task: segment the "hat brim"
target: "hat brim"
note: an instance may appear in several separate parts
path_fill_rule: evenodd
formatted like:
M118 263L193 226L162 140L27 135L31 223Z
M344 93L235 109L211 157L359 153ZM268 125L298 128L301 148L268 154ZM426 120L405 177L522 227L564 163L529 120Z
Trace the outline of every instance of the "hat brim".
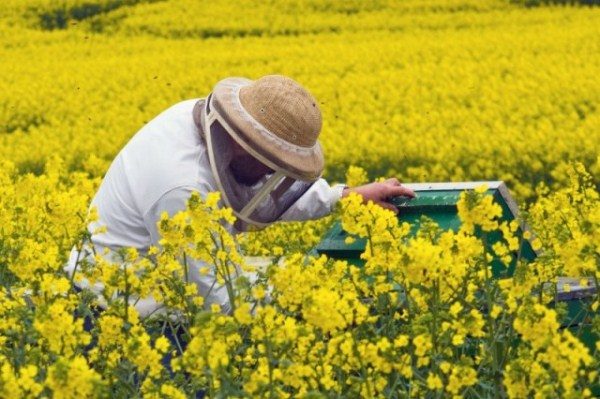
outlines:
M239 99L239 89L252 83L254 81L243 78L226 78L217 83L213 89L211 105L232 129L235 134L233 138L242 146L255 151L259 158L264 158L296 179L307 181L316 181L321 175L324 168L324 157L321 145L318 140L313 147L303 147L287 142L268 130L252 117L244 108Z

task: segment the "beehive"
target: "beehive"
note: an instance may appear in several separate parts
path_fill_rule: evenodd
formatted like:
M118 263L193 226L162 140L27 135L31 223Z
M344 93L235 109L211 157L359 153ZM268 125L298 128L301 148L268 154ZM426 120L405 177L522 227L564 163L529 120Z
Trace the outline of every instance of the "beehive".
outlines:
M392 201L400 210L398 217L401 222L407 222L412 226L410 235L414 235L419 229L424 216L434 221L444 230L458 230L461 223L458 215L457 204L461 192L473 189L483 184L488 186L488 194L493 196L495 202L501 206L502 210L501 220L510 222L518 216L518 207L502 181L489 181L487 182L431 183L403 184L415 191L416 195L414 199L397 197ZM364 262L360 258L360 254L365 250L366 239L358 239L349 245L345 243L346 234L340 223L336 223L328 232L316 248L317 252L336 259L344 259L355 265L360 265ZM536 255L528 240L522 240L522 246L519 253L514 253L513 262L508 268L503 266L499 260L494 260L492 267L495 277L511 276L514 271L517 257L522 257L530 261L535 259ZM501 239L501 232L494 232L485 237L491 245ZM521 236L524 225L517 234Z

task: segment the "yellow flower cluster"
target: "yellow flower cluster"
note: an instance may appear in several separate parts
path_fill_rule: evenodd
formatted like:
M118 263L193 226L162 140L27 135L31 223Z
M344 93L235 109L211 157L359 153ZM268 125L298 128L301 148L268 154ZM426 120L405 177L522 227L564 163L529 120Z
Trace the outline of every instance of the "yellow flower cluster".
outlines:
M549 189L540 188L541 199L529 210L532 227L537 232L538 240L545 242L544 251L551 255L544 258L552 263L551 267L560 270L563 275L574 276L586 276L600 279L598 267L598 253L600 253L600 195L590 175L586 173L583 164L577 164L567 171L570 183L567 187L549 195Z
M280 2L167 0L6 0L0 10L0 238L0 397L116 397L185 398L202 392L208 397L365 397L369 398L474 397L589 397L600 393L599 365L600 307L600 198L599 194L600 88L597 66L600 61L600 8L556 7L525 9L504 0L375 0L371 1L297 0ZM89 243L88 224L98 216L87 206L111 160L127 140L151 118L176 101L205 96L217 80L229 76L257 77L276 72L296 78L318 98L324 117L322 140L327 160L326 177L354 186L369 181L365 168L374 176L395 175L406 181L503 179L521 200L535 200L518 222L499 222L500 209L482 187L461 196L457 209L463 226L457 231L444 231L425 218L416 236L389 211L349 194L333 215L317 222L280 224L242 237L232 237L224 226L235 221L231 210L218 208L219 193L191 197L186 211L160 220L161 246L143 255L135 248L122 248L120 262L110 262L95 253L95 264L80 260L73 278L62 271L71 248ZM366 240L362 268L316 255L311 251L332 221L340 219L350 238ZM572 276L595 294L577 303L581 313L574 317L566 306L555 301L560 276ZM213 274L226 289L232 312L203 300L189 274ZM134 304L149 296L166 305L165 312L141 318ZM492 261L508 265L517 260L513 278L493 279ZM265 270L254 270L244 262L244 255L274 256ZM539 257L529 264L518 255L524 239L530 239ZM72 285L81 279L104 285L101 297ZM494 233L502 238L491 246L486 238ZM521 235L523 220L532 228Z
M479 228L485 233L500 232L507 248L517 239L513 228L492 223L497 212L484 186L462 196L458 204L463 229L445 232L425 220L418 235L410 237L408 224L399 224L393 213L351 194L341 202L340 215L345 230L367 241L363 267L291 252L253 278L232 278L245 266L238 247L223 225L234 221L230 209L218 209L219 194L209 194L204 200L194 193L186 211L160 221L161 245L144 258L133 248L122 251L122 263L80 267L76 277L105 282L106 309L97 315L97 298L86 290L75 293L60 268L61 259L47 259L32 273L24 273L23 259L36 263L37 258L21 256L19 247L4 261L15 274L5 278L0 305L3 320L0 336L4 346L0 385L4 393L36 396L48 391L59 397L143 394L149 397L180 397L202 391L211 396L309 396L317 392L326 396L363 397L490 396L497 392L514 399L531 395L587 397L598 380L596 355L579 338L578 329L561 330L561 310L551 310L547 282L553 283L565 268L562 255L551 252L560 240L568 239L542 214L535 213L540 204L561 203L565 212L577 215L582 226L578 235L591 244L597 232L598 195L589 191L591 178L578 164L571 169L572 186L542 198L529 211L532 225L547 228L540 236L546 252L535 263L520 263L514 278L499 281L491 278L491 261L495 251L484 238L473 234ZM233 312L224 315L218 306L206 307L188 282L186 258L204 260L217 279L228 287ZM168 314L142 319L127 299L151 294L170 306ZM17 187L34 178L37 190L61 189L59 179L14 175L9 182ZM22 210L14 210L10 219L17 232L28 215ZM184 331L176 341L166 339L160 332L175 327ZM597 282L597 268L577 269L578 273ZM81 230L93 216L93 212L70 225ZM36 209L38 218L50 218L53 208ZM84 329L87 314L96 323L92 329ZM597 297L588 306L591 312L598 307ZM75 238L85 241L89 236L74 234ZM163 356L182 354L164 362ZM21 201L38 201L35 195ZM539 280L543 268L546 281Z
M506 382L507 390L512 397L527 397L533 394L544 397L558 396L575 398L581 397L582 393L575 392L573 388L578 377L568 369L584 367L591 365L593 360L587 348L567 330L559 331L560 326L554 311L541 304L537 303L530 306L525 306L515 320L514 327L526 344L519 348L519 356L512 360L506 367L507 378ZM598 373L597 372L590 372L590 383ZM586 396L590 396L591 392L587 388L582 392ZM541 330L549 333L540 334Z

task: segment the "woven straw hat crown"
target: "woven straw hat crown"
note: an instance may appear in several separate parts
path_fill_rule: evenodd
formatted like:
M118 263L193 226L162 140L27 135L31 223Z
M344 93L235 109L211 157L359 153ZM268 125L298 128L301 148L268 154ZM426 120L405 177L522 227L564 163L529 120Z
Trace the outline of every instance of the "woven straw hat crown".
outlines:
M298 83L289 77L278 75L267 75L240 89L239 98L242 105L251 116L273 134L288 142L298 146L309 148L315 146L322 126L322 118L320 110L314 97Z
M322 125L321 112L314 97L296 81L288 77L279 75L268 75L253 81L242 77L229 77L218 82L207 99L206 112L214 112L229 128L228 132L234 140L258 160L275 170L283 171L288 176L305 181L316 181L320 176L324 168L324 157L322 148L318 140Z

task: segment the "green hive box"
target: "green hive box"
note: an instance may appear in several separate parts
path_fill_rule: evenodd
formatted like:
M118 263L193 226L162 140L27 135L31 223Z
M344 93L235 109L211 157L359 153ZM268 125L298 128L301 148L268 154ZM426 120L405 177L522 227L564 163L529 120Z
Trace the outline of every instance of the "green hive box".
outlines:
M395 198L392 202L397 205L400 211L398 215L400 222L408 222L412 227L410 235L414 235L420 227L422 215L435 221L442 229L458 231L461 223L458 216L457 205L461 192L474 189L483 184L488 185L488 193L494 197L494 201L502 207L502 221L513 221L518 213L517 205L510 195L504 183L500 181L490 181L488 182L431 183L403 184L415 191L416 195L415 199L401 198ZM347 234L342 228L340 223L336 223L329 231L318 245L316 249L319 254L325 254L331 258L346 260L353 264L361 266L363 262L360 258L360 254L365 250L366 239L358 239L351 244L345 244ZM513 262L507 269L499 260L494 260L492 266L494 277L509 277L513 274L518 254L514 253ZM536 255L528 240L523 240L520 256L530 261L535 259ZM503 237L500 232L493 232L487 236L488 243L492 245ZM522 233L519 228L519 237Z
M509 222L515 219L518 214L518 208L504 183L500 181L489 181L487 182L437 183L403 184L415 191L416 195L415 199L401 198L396 198L392 201L400 210L398 217L401 222L407 222L412 226L410 235L414 236L420 227L422 215L435 221L442 229L458 231L461 223L458 215L457 204L461 192L474 189L485 183L488 187L488 194L493 196L495 202L502 207L502 216L500 220ZM591 296L595 295L595 289L588 287L581 287L578 279L560 278L556 303L562 303L566 305L568 314L563 321L563 328L567 328L577 334L593 353L595 344L598 338L591 331L590 319L592 315L586 314L582 301L588 301ZM364 261L360 259L360 254L364 251L366 244L366 239L357 239L351 244L346 244L344 239L348 236L339 222L328 231L315 250L320 254L326 254L329 258L345 260L352 264L359 266L363 265ZM513 263L507 268L497 259L492 262L493 274L495 278L505 278L513 275L517 256L513 256ZM522 244L520 256L528 261L532 261L537 257L528 240L522 240ZM490 245L501 239L501 232L493 232L486 237ZM517 233L520 237L525 226L521 226ZM564 283L569 283L569 290L564 289ZM595 386L594 393L599 388Z

